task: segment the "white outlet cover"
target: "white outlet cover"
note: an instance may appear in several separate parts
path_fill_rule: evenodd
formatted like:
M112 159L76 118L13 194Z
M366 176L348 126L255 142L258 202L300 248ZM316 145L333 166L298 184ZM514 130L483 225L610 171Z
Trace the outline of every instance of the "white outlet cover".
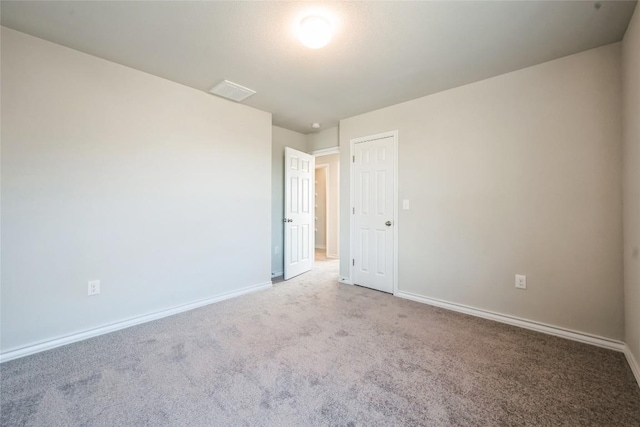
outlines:
M519 289L526 289L527 286L526 281L526 276L524 275L516 275L515 278L515 287Z
M409 210L410 208L410 204L409 200L406 199L402 201L402 209L405 210Z
M88 282L88 296L100 294L100 280L94 280Z

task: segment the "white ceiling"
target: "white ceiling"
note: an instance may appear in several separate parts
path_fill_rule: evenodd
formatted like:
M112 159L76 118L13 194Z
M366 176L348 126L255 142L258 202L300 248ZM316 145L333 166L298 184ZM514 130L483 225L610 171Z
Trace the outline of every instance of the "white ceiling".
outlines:
M305 133L312 133L311 122L321 122L323 128L334 126L344 118L621 40L636 5L635 1L603 1L598 9L595 1L564 1L382 2L209 2L203 1L143 2L57 2L1 2L1 25L205 91L225 78L258 91L245 104L273 113L273 124ZM326 9L336 21L337 31L331 43L323 49L313 50L304 47L294 36L295 23L304 13L318 7Z

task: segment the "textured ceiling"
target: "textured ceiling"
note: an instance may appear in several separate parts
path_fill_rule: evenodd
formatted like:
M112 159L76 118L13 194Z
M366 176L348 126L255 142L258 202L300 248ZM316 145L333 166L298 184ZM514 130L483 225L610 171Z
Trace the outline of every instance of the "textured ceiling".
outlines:
M171 2L56 2L1 2L1 25L205 91L225 78L258 91L245 104L273 113L273 124L305 133L312 132L311 122L321 122L323 128L334 126L344 118L621 40L636 5L633 1L602 1L599 8L594 1L400 2ZM304 47L294 36L294 25L304 12L321 7L333 16L337 30L332 42L324 49L312 50Z

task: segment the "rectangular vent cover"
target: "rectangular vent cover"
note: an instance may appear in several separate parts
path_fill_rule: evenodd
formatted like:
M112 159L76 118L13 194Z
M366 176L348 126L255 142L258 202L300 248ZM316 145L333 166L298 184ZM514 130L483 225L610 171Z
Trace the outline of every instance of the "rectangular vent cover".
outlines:
M220 83L210 90L210 93L238 102L240 102L253 95L257 92L247 88L240 85L227 80L225 80Z

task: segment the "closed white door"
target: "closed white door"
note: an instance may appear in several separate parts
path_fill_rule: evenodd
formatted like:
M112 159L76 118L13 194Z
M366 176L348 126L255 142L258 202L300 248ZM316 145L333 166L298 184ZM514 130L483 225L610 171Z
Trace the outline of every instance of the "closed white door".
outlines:
M394 286L394 255L395 211L394 206L395 194L395 136L387 136L355 143L353 149L354 204L352 213L354 217L352 270L354 284L364 286L393 294Z
M284 226L284 279L286 280L310 270L313 266L314 256L314 223L313 218L315 157L285 146L285 157Z

